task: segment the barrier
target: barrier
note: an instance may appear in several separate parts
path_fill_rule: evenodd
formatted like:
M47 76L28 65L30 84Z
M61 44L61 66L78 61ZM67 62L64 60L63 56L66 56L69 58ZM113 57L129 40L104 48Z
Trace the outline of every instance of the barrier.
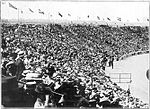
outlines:
M131 73L110 73L109 75L111 80L116 83L131 83L132 79L131 81Z
M147 51L142 51L132 52L128 54L126 54L120 57L119 60L122 60L127 58L131 56L143 54L149 53L149 50L145 50Z

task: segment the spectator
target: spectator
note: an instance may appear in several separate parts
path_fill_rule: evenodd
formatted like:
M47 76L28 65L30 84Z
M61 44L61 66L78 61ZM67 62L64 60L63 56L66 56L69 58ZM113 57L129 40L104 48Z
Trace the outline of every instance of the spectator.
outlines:
M21 76L24 70L25 70L24 59L23 61L24 52L22 51L21 50L18 54L18 56L16 60L17 70L16 69L16 74L17 80L20 80L21 78Z
M105 25L91 25L71 24L67 25L53 24L43 24L45 25L37 24L2 24L2 32L1 32L3 41L2 48L2 72L4 76L11 75L16 75L18 80L24 80L24 82L29 81L25 76L29 75L27 74L43 75L36 78L31 75L30 81L36 81L37 84L42 81L42 83L47 83L51 90L58 93L64 94L64 106L77 106L76 103L69 103L75 100L78 104L78 106L95 106L99 105L103 98L108 97L109 105L111 105L116 95L121 99L117 101L115 105L120 105L124 107L139 107L139 105L145 107L148 105L143 103L138 102L134 103L135 98L130 94L128 97L128 91L121 89L118 85L113 83L110 79L102 70L105 70L107 63L113 68L113 62L118 59L122 56L133 52L150 50L149 49L148 27L132 26L116 27ZM39 106L44 107L45 95L37 93L38 97L36 104L43 104ZM54 97L49 94L51 103L55 105L52 106L60 106L58 103L61 97ZM29 70L30 71L23 75L22 74L25 70ZM18 54L17 58L15 53L19 53ZM48 74L50 76L43 77ZM50 86L52 82L53 88ZM62 87L66 87L59 91ZM125 99L130 99L129 102ZM106 93L107 91L112 93ZM33 91L31 94L34 95ZM110 55L112 57L109 59ZM15 64L16 66L16 71L15 68Z

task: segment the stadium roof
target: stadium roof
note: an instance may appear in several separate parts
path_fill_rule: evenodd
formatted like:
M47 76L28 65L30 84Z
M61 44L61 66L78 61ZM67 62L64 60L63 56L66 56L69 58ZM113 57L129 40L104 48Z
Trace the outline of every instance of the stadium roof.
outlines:
M149 19L149 2L71 2L65 1L67 2L45 1L2 1L1 4L1 18L4 19L8 19L31 20L37 19L38 21L39 19L46 20L68 20L73 21L71 20L92 21L96 21L115 22L126 22L130 23L133 22L148 23Z

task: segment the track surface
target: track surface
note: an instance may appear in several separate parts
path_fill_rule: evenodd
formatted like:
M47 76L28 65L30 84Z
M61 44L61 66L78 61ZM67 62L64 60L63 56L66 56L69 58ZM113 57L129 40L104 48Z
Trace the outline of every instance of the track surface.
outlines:
M114 69L113 69L109 67L106 68L106 71L108 75L111 73L131 73L132 77L131 75L132 82L130 83L116 83L122 87L124 89L128 89L128 87L130 87L131 93L134 97L139 98L141 98L139 99L146 103L149 103L149 81L146 76L146 71L148 70L149 66L149 54L141 54L143 55L134 56L127 58L127 59L115 62L114 63Z

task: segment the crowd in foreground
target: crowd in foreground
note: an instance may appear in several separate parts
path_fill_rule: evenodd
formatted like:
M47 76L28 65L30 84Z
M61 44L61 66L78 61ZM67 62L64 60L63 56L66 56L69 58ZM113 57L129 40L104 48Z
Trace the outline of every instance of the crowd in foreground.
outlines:
M17 101L18 105L21 99L24 105L26 100L28 101L32 100L32 106L37 107L104 107L120 107L139 108L148 107L148 104L142 102L139 98L133 97L129 89L122 89L115 83L111 81L110 77L105 75L105 68L109 62L109 66L113 68L113 61L116 60L123 55L133 52L140 51L144 51L149 49L148 27L133 26L115 27L110 26L106 25L91 25L71 24L67 25L53 24L2 24L2 30L1 34L2 38L2 44L1 48L2 58L2 62L1 66L2 70L2 77L4 85L2 83L3 97L2 101L4 106L16 106L16 101ZM20 98L15 101L14 96L17 89L21 96L25 92L25 96L21 97L19 95L15 95L20 97ZM7 83L7 77L11 79L10 85L6 84ZM25 98L27 96L31 97L30 100ZM15 86L17 83L17 88L11 88Z

